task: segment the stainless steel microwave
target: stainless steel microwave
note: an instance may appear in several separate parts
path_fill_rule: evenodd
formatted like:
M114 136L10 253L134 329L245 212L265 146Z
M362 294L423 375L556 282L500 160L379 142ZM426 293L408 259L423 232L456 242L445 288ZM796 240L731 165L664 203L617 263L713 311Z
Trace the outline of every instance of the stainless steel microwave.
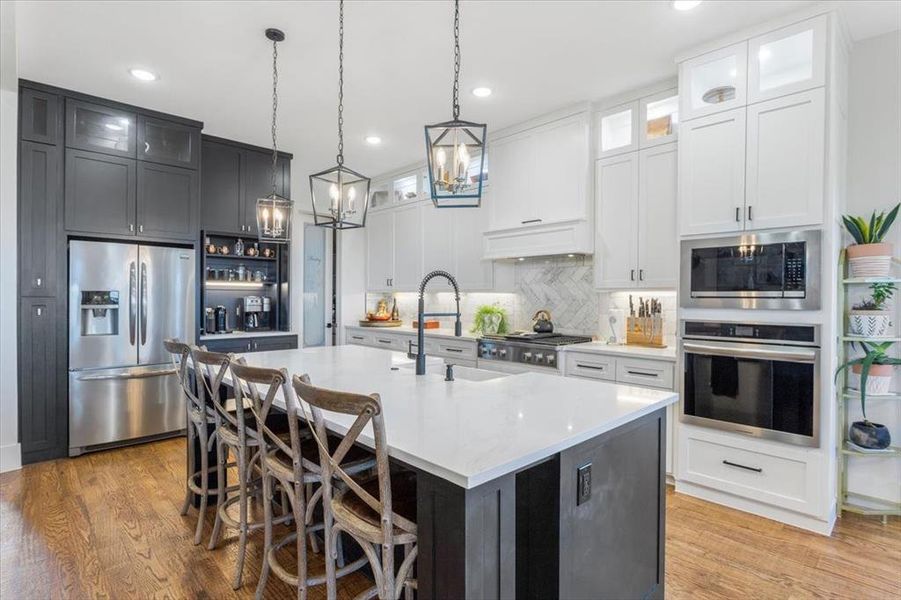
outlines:
M683 240L681 246L681 275L680 296L682 306L688 308L733 308L756 309L811 310L820 309L820 273L821 233L818 229L783 233L750 233L737 236L698 240Z

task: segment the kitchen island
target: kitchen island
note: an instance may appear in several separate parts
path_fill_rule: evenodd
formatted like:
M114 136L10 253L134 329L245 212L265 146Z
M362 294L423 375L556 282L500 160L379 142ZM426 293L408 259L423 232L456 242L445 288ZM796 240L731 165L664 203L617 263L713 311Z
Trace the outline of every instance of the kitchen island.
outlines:
M446 382L443 360L429 359L426 376L415 376L412 362L404 354L356 346L341 346L255 353L246 357L249 364L308 374L315 386L365 394L380 393L391 460L417 472L417 519L419 535L418 598L663 598L664 572L664 471L666 408L679 398L672 392L531 373L511 375L457 367L456 381ZM326 426L337 433L345 433L355 418L326 412ZM373 445L370 428L358 438L363 445Z

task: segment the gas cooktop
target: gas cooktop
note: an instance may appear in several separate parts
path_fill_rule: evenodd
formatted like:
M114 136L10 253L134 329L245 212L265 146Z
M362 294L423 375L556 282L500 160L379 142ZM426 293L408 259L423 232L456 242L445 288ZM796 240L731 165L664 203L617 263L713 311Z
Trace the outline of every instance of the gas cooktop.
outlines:
M544 367L557 368L557 349L563 346L581 343L590 342L592 337L545 333L518 332L513 334L493 336L483 336L479 341L479 357L483 360L493 360L529 364Z
M525 342L547 346L558 346L589 342L593 339L587 336L568 335L553 333L516 332L511 334L494 336L490 335L483 336L483 339L495 341L512 341Z

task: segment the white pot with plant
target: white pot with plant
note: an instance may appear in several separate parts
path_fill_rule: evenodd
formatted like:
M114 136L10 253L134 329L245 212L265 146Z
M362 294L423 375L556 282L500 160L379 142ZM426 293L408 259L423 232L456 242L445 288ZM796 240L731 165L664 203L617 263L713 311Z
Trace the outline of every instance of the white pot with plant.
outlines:
M847 256L852 277L884 277L889 274L893 253L893 245L883 241L897 216L901 202L886 215L883 211L877 217L875 210L868 221L861 217L846 215L842 217L845 226L856 243L847 247Z
M472 327L470 331L475 334L488 335L498 335L507 333L509 330L509 325L506 310L495 304L477 306Z
M892 325L892 311L887 310L887 302L892 296L896 288L895 284L890 282L876 282L871 285L871 297L853 305L849 315L849 324L850 334L868 337L883 337L887 336Z

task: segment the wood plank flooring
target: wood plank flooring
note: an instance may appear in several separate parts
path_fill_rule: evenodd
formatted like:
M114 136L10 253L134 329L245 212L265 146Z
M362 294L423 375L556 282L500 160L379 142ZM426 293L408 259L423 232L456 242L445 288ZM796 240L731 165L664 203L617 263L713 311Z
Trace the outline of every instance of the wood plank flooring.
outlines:
M253 598L260 561L262 534L250 537L243 587L235 593L230 586L237 544L233 531L214 552L192 544L196 512L180 517L185 454L183 438L28 466L20 471L0 475L0 598L7 600L58 598ZM850 515L840 520L832 537L828 538L668 491L667 500L667 548L666 581L667 598L901 598L901 520L894 518L885 526L877 519ZM361 574L339 580L340 598L350 598L370 585ZM270 576L266 598L294 598L292 589ZM316 587L309 596L314 599L325 598L324 587ZM322 568L314 554L312 569Z

